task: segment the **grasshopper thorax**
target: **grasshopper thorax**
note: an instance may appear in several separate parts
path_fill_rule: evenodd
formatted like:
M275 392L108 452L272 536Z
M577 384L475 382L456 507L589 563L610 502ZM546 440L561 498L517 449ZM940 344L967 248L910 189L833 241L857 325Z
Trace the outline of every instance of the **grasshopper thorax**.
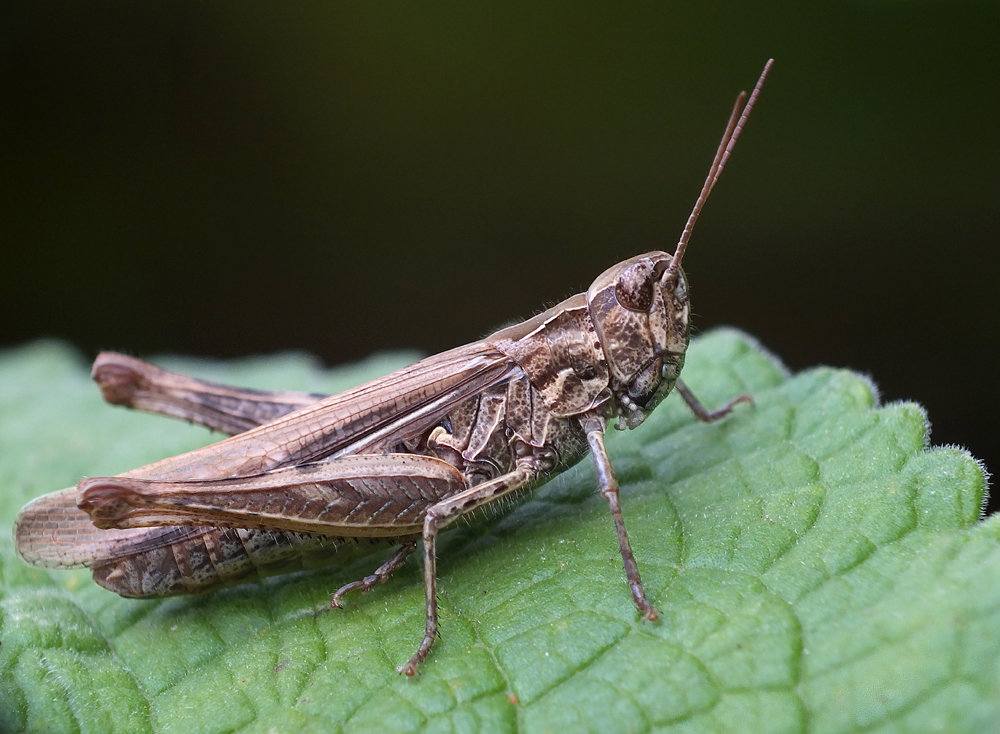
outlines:
M686 278L680 268L669 268L673 258L665 252L651 252L622 262L602 273L587 291L588 309L611 375L610 385L619 417L619 428L636 428L673 388L680 373L689 340L689 313Z

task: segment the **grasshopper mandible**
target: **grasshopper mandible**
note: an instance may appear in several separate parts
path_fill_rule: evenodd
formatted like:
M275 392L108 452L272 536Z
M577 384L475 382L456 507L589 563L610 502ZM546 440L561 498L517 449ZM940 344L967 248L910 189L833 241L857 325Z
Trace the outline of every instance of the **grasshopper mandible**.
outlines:
M680 266L694 224L745 123L773 61L768 61L751 95L740 93L709 173L673 255L655 251L621 262L601 274L587 290L530 319L335 396L231 388L170 373L135 359L107 352L97 357L92 374L109 402L184 419L233 435L224 441L115 476L85 479L74 487L37 498L22 509L14 528L17 551L27 564L52 568L90 567L98 584L127 597L157 597L202 591L256 575L285 570L288 563L312 553L326 553L350 539L399 546L392 556L369 576L340 588L332 597L334 608L349 591L367 591L399 569L422 538L426 612L425 637L400 671L412 676L429 651L438 632L435 546L438 533L462 516L498 499L525 492L592 453L601 495L608 501L632 598L646 620L656 620L657 612L647 599L621 514L618 485L605 447L604 430L615 415L618 429L637 428L674 387L701 421L717 421L750 396L739 395L717 410L706 410L679 378L689 340L687 280Z

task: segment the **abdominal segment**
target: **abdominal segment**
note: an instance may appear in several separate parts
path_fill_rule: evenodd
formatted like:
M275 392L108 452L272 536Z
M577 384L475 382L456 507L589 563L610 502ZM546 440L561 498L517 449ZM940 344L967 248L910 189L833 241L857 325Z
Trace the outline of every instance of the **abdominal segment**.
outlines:
M93 577L99 585L122 596L134 598L152 598L201 592L264 576L295 571L350 559L381 547L396 544L397 540L389 538L339 538L290 532L253 530L230 528L203 528L203 531L183 540L123 557L105 565L92 567Z

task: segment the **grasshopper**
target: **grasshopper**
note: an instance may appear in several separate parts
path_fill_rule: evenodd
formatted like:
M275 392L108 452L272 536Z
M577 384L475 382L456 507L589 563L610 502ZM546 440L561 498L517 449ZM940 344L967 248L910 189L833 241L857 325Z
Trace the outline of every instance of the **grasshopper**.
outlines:
M23 508L13 529L18 553L27 564L51 568L90 567L96 583L123 596L145 598L198 592L251 577L288 569L290 565L350 544L386 544L397 548L387 561L367 577L341 587L331 598L335 608L349 591L368 591L400 568L422 539L426 611L425 634L412 657L398 671L412 676L428 654L438 633L435 545L438 534L461 517L495 501L524 493L592 453L600 493L608 501L632 598L645 620L655 621L658 613L647 599L622 516L618 484L603 440L607 424L616 417L618 430L637 428L674 387L700 421L717 421L750 396L739 395L715 411L706 409L679 378L689 340L688 285L680 266L693 227L749 115L773 61L768 61L751 95L739 94L709 173L673 254L652 252L626 260L601 273L589 289L528 320L334 396L238 389L185 377L123 355L102 353L92 371L108 402L191 421L232 435L223 441L116 476L84 479L75 487L38 497Z

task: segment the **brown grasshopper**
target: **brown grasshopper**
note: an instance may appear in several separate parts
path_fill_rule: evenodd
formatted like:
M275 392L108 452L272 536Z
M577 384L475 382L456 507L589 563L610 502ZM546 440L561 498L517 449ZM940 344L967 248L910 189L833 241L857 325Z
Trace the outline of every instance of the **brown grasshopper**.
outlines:
M184 419L233 435L224 441L115 476L84 479L77 486L40 497L22 508L14 529L17 552L27 564L52 568L90 567L99 585L127 597L157 597L202 591L257 575L285 570L291 562L358 540L399 546L392 556L369 576L340 588L332 597L334 608L349 591L367 591L399 569L422 538L426 613L425 637L401 671L411 676L426 657L438 632L435 546L438 533L460 517L499 499L523 493L592 453L600 491L609 504L632 597L647 621L658 617L646 597L620 510L618 485L604 444L605 425L617 415L617 429L637 428L674 387L700 420L714 422L751 397L742 394L715 411L706 410L679 378L689 340L689 311L686 279L680 265L695 222L738 137L771 66L769 60L749 99L741 92L704 185L673 254L652 252L621 262L601 274L587 290L524 322L501 330L480 341L435 356L335 396L237 389L181 376L125 356L107 353L98 356L92 373L109 402Z

